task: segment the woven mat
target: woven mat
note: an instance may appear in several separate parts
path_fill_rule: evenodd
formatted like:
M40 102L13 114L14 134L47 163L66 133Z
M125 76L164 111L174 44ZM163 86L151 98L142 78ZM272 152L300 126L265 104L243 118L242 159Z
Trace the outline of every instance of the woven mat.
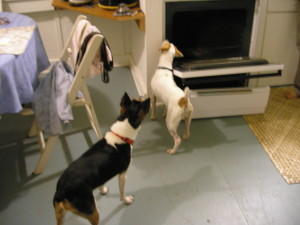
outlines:
M264 114L243 116L244 118L260 142L274 164L288 184L300 183L300 99L287 99L284 97L284 93L289 90L293 90L293 87L282 87L278 88L271 88L270 98L265 112Z

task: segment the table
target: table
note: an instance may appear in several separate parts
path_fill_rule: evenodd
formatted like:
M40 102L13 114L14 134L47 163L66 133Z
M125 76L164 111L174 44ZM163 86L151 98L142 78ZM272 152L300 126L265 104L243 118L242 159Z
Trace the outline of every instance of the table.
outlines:
M34 92L39 83L38 75L42 71L50 66L50 63L42 42L38 28L34 20L27 16L19 14L7 12L0 12L0 17L7 17L11 21L7 24L0 25L0 29L5 28L18 27L33 26L35 27L24 52L20 55L4 54L0 54L0 114L11 113L18 113L23 109L22 104L29 103L33 101Z

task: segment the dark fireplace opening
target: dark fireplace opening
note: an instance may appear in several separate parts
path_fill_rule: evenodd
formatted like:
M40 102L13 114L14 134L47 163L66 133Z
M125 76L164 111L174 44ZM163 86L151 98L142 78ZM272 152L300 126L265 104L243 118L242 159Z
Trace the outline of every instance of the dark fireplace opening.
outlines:
M166 2L165 9L166 21L166 39L175 44L180 51L184 54L184 58L174 59L174 68L182 70L207 69L207 68L224 66L222 61L245 61L249 59L249 53L251 41L255 4L255 0L200 0L198 1L182 1ZM222 78L217 76L215 78L199 79L191 79L176 82L182 87L188 83L190 87L203 87L214 88L222 86L235 86L247 84L246 76L241 75L225 77ZM262 64L267 63L266 61L257 61L256 64ZM220 81L215 81L218 77Z
M186 1L166 2L166 38L177 46L183 53L185 57L181 61L205 59L211 59L233 57L244 57L249 55L252 28L255 2L254 0L204 0L199 1Z
M185 57L185 60L222 58L247 55L249 48L249 40L242 41L245 39L246 17L246 11L242 9L238 10L228 10L216 10L194 11L177 12L174 15L172 27L172 41L183 53Z

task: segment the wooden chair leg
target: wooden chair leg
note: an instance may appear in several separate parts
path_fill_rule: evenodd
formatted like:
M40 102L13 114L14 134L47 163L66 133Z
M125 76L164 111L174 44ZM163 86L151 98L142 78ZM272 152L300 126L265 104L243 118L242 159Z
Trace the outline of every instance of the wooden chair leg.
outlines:
M37 175L43 172L43 171L56 144L59 136L52 136L48 138L47 142L46 143L44 137L43 133L38 127L36 119L35 119L32 124L30 130L28 134L29 137L36 136L38 137L39 147L40 145L40 151L41 155L34 171L33 172L34 175Z
M91 126L94 130L99 140L100 139L103 137L100 128L98 120L94 109L93 105L88 89L86 82L82 85L82 91L84 95L84 97L87 103L86 102L85 106L87 113Z
M91 126L95 132L99 140L100 139L103 137L99 126L98 122L93 106L85 105L86 111L87 111L87 115L88 115Z
M33 173L34 175L38 175L38 174L42 173L47 163L52 152L54 148L56 143L57 143L59 136L58 134L57 136L53 136L49 137L47 141L44 149L42 150L40 158L36 167Z
M35 119L32 124L30 130L28 134L29 137L37 136L40 148L40 150L42 153L45 148L45 142L43 133L38 127L36 119Z
M28 136L28 137L32 137L37 135L38 132L37 123L35 119L34 120L29 131Z

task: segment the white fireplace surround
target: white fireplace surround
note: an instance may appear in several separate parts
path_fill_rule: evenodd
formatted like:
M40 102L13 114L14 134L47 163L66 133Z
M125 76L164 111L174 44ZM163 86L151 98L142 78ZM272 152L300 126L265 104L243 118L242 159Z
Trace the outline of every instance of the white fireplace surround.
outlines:
M140 32L135 27L134 29L132 39L132 49L131 68L133 75L139 94L143 96L149 95L151 94L150 83L151 78L157 66L159 55L158 49L163 41L165 35L164 31L165 25L165 2L170 2L181 1L179 0L150 0L140 0L140 5L146 16L146 33ZM210 92L206 93L196 91L192 91L191 96L191 100L194 105L194 114L193 118L200 118L211 117L228 116L248 114L263 113L267 104L269 95L269 87L265 87L255 88L255 82L251 81L245 90L233 90L232 92L224 91L217 91L214 93ZM261 5L264 0L256 0L256 6L255 8L251 42L249 56L260 56L261 43L263 42L263 32L260 30L262 26L260 19L261 15L260 11ZM273 68L278 69L283 69L283 65L278 64ZM203 108L205 105L205 112Z
M150 88L149 83L152 76L156 68L158 61L159 53L158 49L163 40L165 35L164 31L165 25L165 2L173 2L186 1L184 0L140 0L140 4L141 8L145 13L146 17L146 32L141 32L135 26L131 29L135 29L132 33L132 47L131 68L136 85L138 89L140 95L146 95L150 93ZM259 43L263 42L262 41L262 35L258 35L259 33L259 27L260 7L262 0L256 0L255 21L254 19L250 51L250 56L258 56L261 47Z

